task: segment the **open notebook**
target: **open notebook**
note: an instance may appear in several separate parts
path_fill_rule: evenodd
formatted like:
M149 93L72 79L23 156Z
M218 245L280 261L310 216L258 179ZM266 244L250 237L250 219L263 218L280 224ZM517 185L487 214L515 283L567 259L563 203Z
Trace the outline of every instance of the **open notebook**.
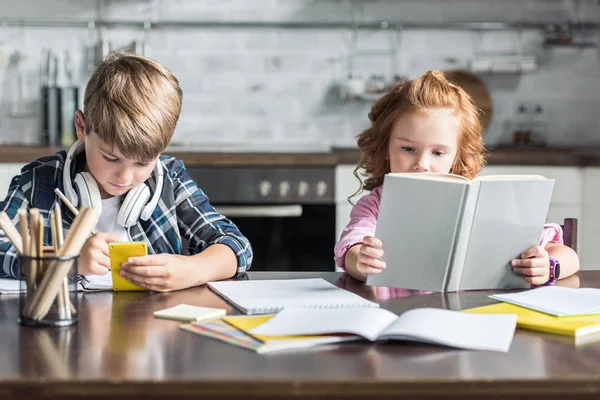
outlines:
M103 276L79 276L79 279L77 287L77 291L89 292L94 291L105 291L112 290L112 278L110 274L107 274ZM25 286L21 287L19 280L7 278L0 278L0 294L17 294L22 291L25 292Z
M314 309L290 308L282 311L264 323L248 332L253 335L285 336L294 335L324 335L345 333L358 335L370 341L398 340L428 343L465 349L507 352L512 342L517 320L517 315L497 315L469 314L448 310L429 308L418 308L407 311L399 316L387 310L363 308L357 309Z
M340 288L320 278L313 278L309 279L275 280L235 281L208 282L208 286L242 311L248 315L277 313L284 308L289 307L324 308L358 307L379 307L378 303L367 300L360 296Z

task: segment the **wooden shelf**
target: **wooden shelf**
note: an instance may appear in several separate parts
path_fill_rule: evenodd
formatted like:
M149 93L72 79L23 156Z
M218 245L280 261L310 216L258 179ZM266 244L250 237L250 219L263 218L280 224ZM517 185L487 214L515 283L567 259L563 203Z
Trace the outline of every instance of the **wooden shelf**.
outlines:
M314 166L333 166L343 164L357 164L360 158L360 152L355 149L340 149L336 148L329 152L317 152L313 153L301 152L270 153L262 152L258 153L250 152L198 152L168 151L164 153L181 159L188 167L199 166ZM558 166L600 166L600 147L585 148L581 147L498 147L489 149L487 165L535 165ZM51 154L61 149L53 147L2 145L0 149L0 163L26 163Z

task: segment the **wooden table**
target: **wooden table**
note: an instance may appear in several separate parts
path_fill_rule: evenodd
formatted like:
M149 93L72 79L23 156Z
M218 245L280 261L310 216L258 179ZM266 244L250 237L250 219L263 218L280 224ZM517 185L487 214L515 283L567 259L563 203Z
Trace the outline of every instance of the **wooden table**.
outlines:
M509 353L466 351L412 343L391 343L383 344L349 343L321 349L262 355L178 329L178 322L153 318L152 312L181 303L227 308L229 313L238 313L205 286L183 291L163 294L133 293L93 293L80 295L80 323L72 328L46 329L21 327L17 322L18 296L0 295L0 397L16 399L35 398L170 398L305 398L318 399L381 398L386 399L489 398L493 399L524 398L600 398L600 342L577 347L566 337L518 330ZM248 273L248 279L298 278L319 276L380 303L385 308L398 313L417 307L466 308L491 303L486 292L418 295L402 298L376 298L372 288L338 273L256 273ZM600 271L583 271L563 283L571 286L600 287Z

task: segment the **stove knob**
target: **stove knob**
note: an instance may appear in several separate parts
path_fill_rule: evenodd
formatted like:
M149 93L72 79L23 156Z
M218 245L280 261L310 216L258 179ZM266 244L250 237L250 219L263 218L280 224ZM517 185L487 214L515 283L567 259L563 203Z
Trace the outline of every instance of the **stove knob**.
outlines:
M304 197L308 194L309 188L309 184L305 181L301 181L298 185L298 194L300 197Z
M279 193L281 197L287 197L290 191L291 187L290 183L286 181L282 181L279 185Z
M319 181L316 186L316 190L318 198L319 197L323 197L327 192L328 188L327 183L323 181Z
M268 181L261 181L259 185L259 192L262 197L266 197L270 194L272 186L270 182Z

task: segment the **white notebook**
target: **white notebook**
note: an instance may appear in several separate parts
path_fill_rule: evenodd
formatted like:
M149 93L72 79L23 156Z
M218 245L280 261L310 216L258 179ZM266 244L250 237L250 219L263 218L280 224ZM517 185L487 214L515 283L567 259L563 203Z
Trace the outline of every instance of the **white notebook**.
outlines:
M548 286L517 293L499 294L490 295L489 297L494 299L555 316L559 317L566 316L576 316L596 314L600 314L600 289L594 288L572 288L556 286Z
M85 292L106 291L112 291L112 277L110 273L103 276L78 276L77 291ZM25 287L21 288L19 280L10 278L0 278L0 294L18 294L25 291Z
M276 313L287 307L326 308L355 307L379 307L378 303L372 302L358 295L340 288L321 278L312 278L310 279L272 280L231 281L209 282L208 286L246 314L250 315Z
M282 311L271 319L250 331L250 334L274 336L314 335L348 333L358 335L370 341L403 340L429 343L465 349L507 352L512 342L517 322L517 315L498 315L470 314L449 310L429 308L420 308L407 311L399 316L387 310L381 309L308 309L290 308Z

